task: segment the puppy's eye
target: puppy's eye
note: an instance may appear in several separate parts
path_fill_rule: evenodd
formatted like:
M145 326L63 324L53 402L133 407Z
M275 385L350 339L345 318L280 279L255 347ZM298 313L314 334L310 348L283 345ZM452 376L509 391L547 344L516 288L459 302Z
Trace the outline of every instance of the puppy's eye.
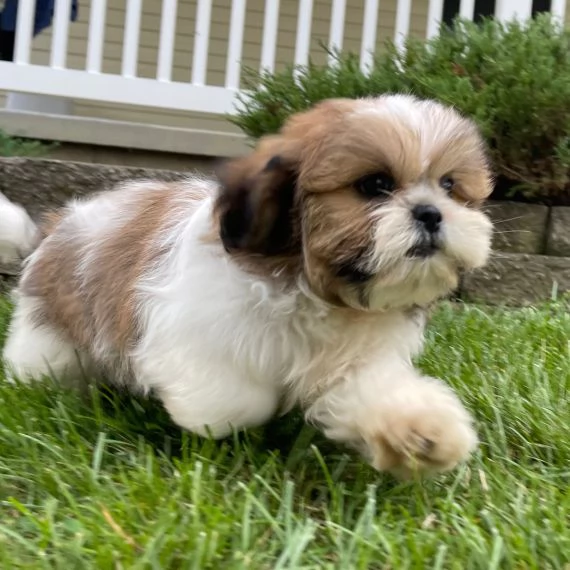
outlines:
M355 185L356 190L364 196L371 198L389 195L396 189L396 183L393 177L386 173L376 173L364 177L357 181Z
M442 188L448 192L452 191L455 185L455 180L450 176L446 175L441 178L440 177L439 184Z

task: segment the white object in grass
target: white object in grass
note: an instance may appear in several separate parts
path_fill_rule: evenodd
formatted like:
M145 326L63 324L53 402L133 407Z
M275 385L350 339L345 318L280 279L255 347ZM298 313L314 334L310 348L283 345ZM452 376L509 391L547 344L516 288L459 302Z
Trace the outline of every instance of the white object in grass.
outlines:
M0 193L0 264L10 266L8 265L18 264L34 250L38 240L38 229L27 213L22 207L11 202L4 195Z

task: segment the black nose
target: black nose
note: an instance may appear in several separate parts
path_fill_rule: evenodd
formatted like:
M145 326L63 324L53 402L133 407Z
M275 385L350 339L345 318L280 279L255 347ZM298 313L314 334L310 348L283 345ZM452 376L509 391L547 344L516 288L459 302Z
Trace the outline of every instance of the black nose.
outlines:
M418 205L413 208L412 212L413 218L422 223L427 231L431 233L435 233L438 231L442 221L442 216L439 209L432 205Z

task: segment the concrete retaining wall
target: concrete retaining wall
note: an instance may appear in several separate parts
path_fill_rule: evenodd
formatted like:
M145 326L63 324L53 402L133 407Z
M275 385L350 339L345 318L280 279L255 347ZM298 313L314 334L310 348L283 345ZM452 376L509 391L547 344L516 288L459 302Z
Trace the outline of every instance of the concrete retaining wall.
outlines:
M528 305L551 298L553 294L560 294L570 290L570 207L549 207L542 205L491 201L485 206L494 223L495 230L493 246L494 253L492 258L485 268L466 276L461 288L460 297L470 301L478 301L493 304Z
M494 255L486 268L466 276L458 293L460 299L494 304L527 305L551 298L553 292L562 293L570 290L570 208L525 204L510 202L491 202L485 207L495 224ZM49 160L8 158L0 160L0 191L10 199L21 204L36 218L44 210L60 206L74 196L82 196L111 187L119 182L132 179L159 179L167 181L180 179L193 171L183 172ZM0 274L14 273L14 268L0 268Z

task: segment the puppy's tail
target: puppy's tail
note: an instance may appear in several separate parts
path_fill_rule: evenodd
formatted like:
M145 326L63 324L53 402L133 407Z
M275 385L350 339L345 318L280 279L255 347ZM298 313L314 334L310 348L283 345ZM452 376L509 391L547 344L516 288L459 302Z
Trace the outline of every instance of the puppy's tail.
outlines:
M0 264L4 273L17 273L23 260L31 254L37 247L41 241L42 237L42 233L37 226L32 220L24 208L8 200L4 195L0 193Z

